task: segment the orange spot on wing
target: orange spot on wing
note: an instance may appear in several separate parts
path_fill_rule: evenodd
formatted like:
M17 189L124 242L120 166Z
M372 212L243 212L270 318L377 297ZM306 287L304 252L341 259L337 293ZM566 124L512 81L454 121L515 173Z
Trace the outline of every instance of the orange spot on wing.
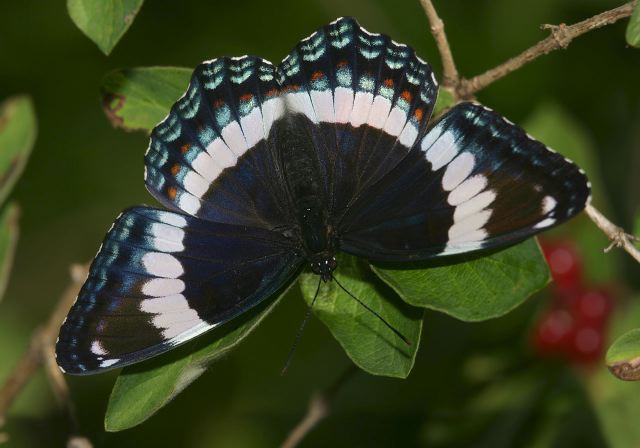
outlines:
M401 96L405 101L410 102L411 102L412 98L412 93L406 90L401 93Z
M171 200L175 200L177 193L177 188L172 186L167 189L167 194L168 196Z
M175 177L180 171L181 167L180 164L177 163L173 165L170 170L171 174Z
M276 88L271 88L266 94L267 96L272 97L277 96L278 94L278 89Z
M247 102L245 101L250 101L253 97L253 95L249 93L248 93L241 96L240 97L240 101Z
M187 144L183 144L180 148L181 153L184 154L190 150L191 144L189 143L185 143Z
M417 121L421 121L423 117L423 111L421 108L417 108L414 112L414 116Z
M323 72L319 71L315 71L311 76L311 80L316 81L324 76Z
M289 85L284 87L283 91L284 93L295 92L301 89L300 88L300 87L301 86L293 84L295 85Z
M342 68L348 66L348 62L345 60L341 60L343 61L338 62L337 66L338 68Z
M384 85L387 87L393 87L394 83L393 79L385 79L384 81Z
M225 102L221 99L220 99L213 101L213 105L215 108L219 108L223 106L224 106Z

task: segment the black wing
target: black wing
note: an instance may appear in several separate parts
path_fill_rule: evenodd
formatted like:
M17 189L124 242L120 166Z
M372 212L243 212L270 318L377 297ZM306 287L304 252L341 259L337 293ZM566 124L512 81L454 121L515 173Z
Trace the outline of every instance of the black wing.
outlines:
M423 259L513 244L552 226L562 223L582 210L590 199L590 185L583 171L570 161L534 139L519 127L489 109L473 103L463 103L450 110L412 149L409 155L390 173L358 198L338 226L341 238L341 248L347 252L377 260L396 260Z
M207 222L181 214L144 207L128 209L116 221L106 237L91 267L89 276L61 329L56 349L57 362L67 373L86 374L131 364L156 355L226 322L273 295L290 281L301 265L301 261L290 241L278 233L262 229Z

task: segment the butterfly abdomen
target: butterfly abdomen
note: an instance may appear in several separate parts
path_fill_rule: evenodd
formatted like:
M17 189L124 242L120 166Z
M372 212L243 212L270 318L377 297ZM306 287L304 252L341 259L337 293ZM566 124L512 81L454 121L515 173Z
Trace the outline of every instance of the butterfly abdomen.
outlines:
M332 260L335 251L331 229L325 191L322 186L320 164L312 137L307 131L307 118L300 114L287 114L275 124L277 133L276 148L279 154L292 206L295 210L302 245L312 265L319 263L323 265L328 264L323 262Z

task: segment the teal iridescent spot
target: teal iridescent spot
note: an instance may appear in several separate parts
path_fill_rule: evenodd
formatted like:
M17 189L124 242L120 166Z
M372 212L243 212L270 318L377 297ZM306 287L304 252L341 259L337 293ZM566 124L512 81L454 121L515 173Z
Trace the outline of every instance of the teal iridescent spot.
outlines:
M214 110L215 119L220 129L224 128L232 120L232 116L230 108L225 104L224 104Z
M274 66L264 64L259 66L259 76L260 80L266 82L270 81L274 79Z
M316 32L301 44L302 60L314 62L325 54L325 38L324 34L320 32Z
M167 142L170 142L175 140L180 136L181 132L181 125L177 116L172 113L165 120L162 124L157 127L157 133L159 138Z
M209 145L217 136L217 135L213 128L207 126L198 132L198 139L201 144L205 147Z
M360 78L359 83L359 87L361 91L373 93L375 88L375 81L373 77L366 75L364 75Z
M357 47L361 55L367 59L374 59L378 57L382 54L384 44L384 40L377 38L374 36L358 35L359 39L362 45Z
M329 90L330 89L330 85L327 76L323 76L318 79L312 80L311 83L312 90L321 91Z
M379 95L389 100L392 100L394 96L395 90L391 87L387 87L386 85L382 84L379 87L378 95Z
M224 67L225 65L223 60L217 59L210 63L205 66L204 67L202 71L203 75L208 76L214 76L220 73Z
M237 72L242 72L248 69L252 69L255 65L255 60L248 58L243 58L245 59L232 61L229 65L229 69L234 72L239 73Z
M212 90L216 89L221 83L224 79L224 76L220 75L219 76L215 76L207 77L205 79L204 87L207 89Z
M252 110L258 106L257 101L256 101L254 96L251 96L251 98L247 100L243 101L240 102L239 107L239 111L241 116L245 116L249 114Z
M336 77L339 86L346 87L351 87L352 83L352 73L350 67L345 66L338 69L336 73Z
M178 101L177 105L178 111L182 114L184 118L190 119L194 117L199 109L200 103L200 99L199 88L195 82L190 85L186 95Z
M242 71L241 73L240 71L238 75L232 75L231 74L230 79L233 83L240 84L241 84L249 78L253 72L252 70L248 70L246 71Z

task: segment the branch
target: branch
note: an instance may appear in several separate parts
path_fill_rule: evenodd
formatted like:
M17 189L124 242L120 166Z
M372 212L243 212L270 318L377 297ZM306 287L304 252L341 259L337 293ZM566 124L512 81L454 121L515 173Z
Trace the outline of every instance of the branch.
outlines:
M355 365L351 364L349 368L329 387L321 392L316 392L311 396L307 412L303 419L293 428L282 445L282 448L295 448L314 427L321 421L330 414L332 402L335 397L345 383L359 370Z
M634 241L639 241L638 237L626 233L623 228L617 226L610 221L598 210L590 204L587 204L585 211L589 217L609 238L612 243L603 252L609 252L613 246L622 248L640 263L640 250L635 246Z
M550 30L550 35L527 50L498 66L470 79L461 79L455 90L458 97L462 99L469 99L477 92L485 88L489 85L541 56L558 49L566 49L573 39L588 32L614 23L623 18L630 17L638 0L634 0L614 9L601 13L590 18L572 25L561 24L557 25L542 25L543 29ZM429 0L420 0L423 4ZM443 59L446 54L441 52Z
M71 282L60 298L44 327L37 328L33 333L28 348L0 388L0 422L4 420L11 405L23 389L40 367L44 367L55 395L59 402L66 408L70 418L73 432L77 431L77 420L65 380L58 368L54 356L56 339L62 322L76 298L78 292L87 275L88 267L74 264L71 268ZM71 437L68 443L85 443L85 446L91 446L88 440L78 437Z
M460 83L460 79L446 35L444 28L444 23L438 15L431 0L419 0L429 20L431 32L436 42L441 58L443 70L443 74L442 87L451 90L455 90Z

